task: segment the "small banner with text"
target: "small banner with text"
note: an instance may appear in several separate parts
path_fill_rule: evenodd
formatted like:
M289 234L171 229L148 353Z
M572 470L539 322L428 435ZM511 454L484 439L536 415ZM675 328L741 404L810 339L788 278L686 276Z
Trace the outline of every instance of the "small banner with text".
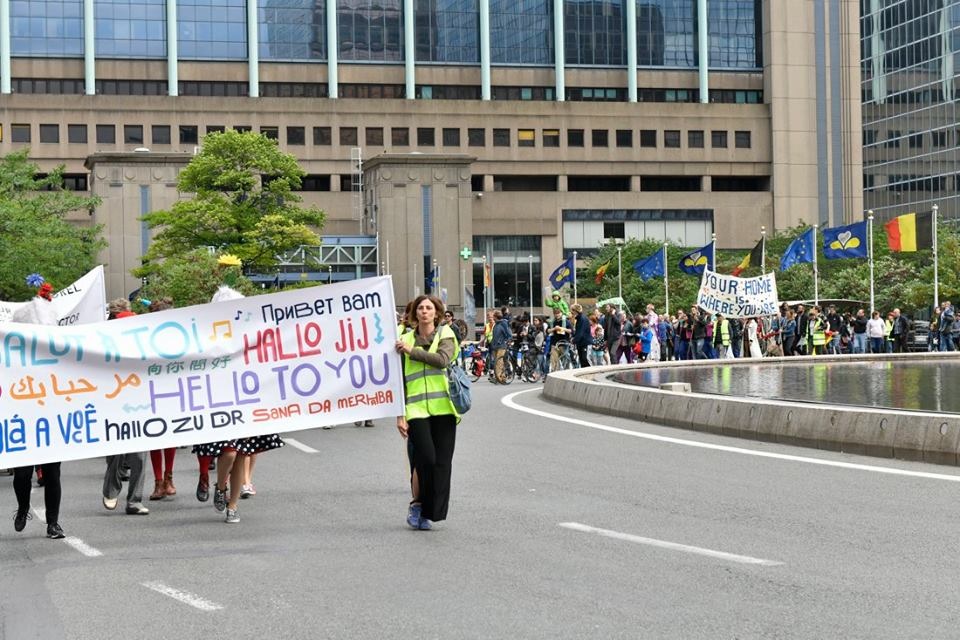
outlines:
M756 277L744 278L721 274L705 269L697 299L697 306L711 314L721 314L727 318L737 318L776 315L779 311L778 295L775 276L773 272Z

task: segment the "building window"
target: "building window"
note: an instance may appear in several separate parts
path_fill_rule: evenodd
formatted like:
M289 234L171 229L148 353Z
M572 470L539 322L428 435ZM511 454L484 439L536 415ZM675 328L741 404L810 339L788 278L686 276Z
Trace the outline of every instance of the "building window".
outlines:
M143 125L124 125L124 144L131 144L142 145L144 141L143 129Z
M68 124L68 143L87 143L87 125L83 124Z
M877 131L875 130L863 129L863 145L866 146L875 144L877 140Z
M754 69L762 66L758 34L762 31L759 24L761 16L760 3L753 0L712 0L708 7L707 25L709 44L709 68L720 68Z
M664 66L692 68L696 66L696 11L695 4L684 2L653 2L646 1L637 3L637 65L660 67Z
M404 147L409 146L410 141L409 136L409 129L405 127L395 127L391 129L392 143L393 146L402 146Z
M535 147L535 130L531 129L518 129L518 146L523 147Z
M680 148L681 144L681 132L678 130L664 130L664 148Z
M735 131L735 144L736 148L751 148L752 144L751 135L751 131Z
M10 37L10 50L14 56L68 57L83 57L83 3L78 0L33 0L29 1L9 3L10 21L8 26Z
M482 192L483 188L484 176L482 175L471 175L471 190L474 192Z
M442 133L443 146L460 147L460 128L443 128Z
M583 2L579 0L564 0L564 57L567 65L589 65L622 66L626 64L625 10L623 0L597 0L589 2Z
M606 130L593 129L592 132L592 147L608 147L608 136L609 132Z
M584 129L569 129L567 134L568 139L567 143L568 147L584 147L585 143L584 134Z
M533 2L518 2L514 0L490 0L490 53L493 64L503 64L554 65L553 41L553 3L543 0L537 0Z
M296 191L330 191L331 187L331 175L309 174L302 177L300 188Z
M475 147L484 147L486 143L485 140L485 128L468 128L468 146Z
M511 146L510 139L510 129L504 128L493 128L493 146L498 147L507 147Z
M688 148L704 148L704 132L701 130L688 130Z
M897 148L900 146L900 142L901 130L887 130L887 138L884 144L885 147L892 148Z
M657 148L657 130L645 130L640 130L640 146L643 148Z
M152 125L151 134L152 132L152 144L157 145L169 145L171 142L171 130L169 125Z
M625 239L625 223L621 222L603 222L603 239Z
M339 132L340 137L339 144L342 146L347 146L356 147L358 144L358 129L355 127L340 127Z
M59 143L59 124L40 124L39 127L40 143Z
M327 59L326 16L325 3L336 0L312 0L308 2L301 0L270 0L270 3L260 3L259 55L262 60L322 61Z
M946 147L948 144L948 138L947 131L931 131L932 140L932 144L937 147Z
M179 138L180 144L194 145L198 144L198 126L192 125L179 125Z
M417 146L435 146L435 132L434 128L417 128Z
M221 125L206 125L205 130L206 134L217 133L222 133L226 130L225 126Z
M712 148L727 148L728 144L727 141L728 135L728 131L714 130L712 133Z
M560 132L556 129L544 129L542 132L542 143L543 147L555 148L560 146Z
M365 132L366 146L383 146L384 140L384 132L382 127L366 127Z
M296 146L305 145L305 128L301 126L287 126L286 131L287 145L294 145Z
M922 148L923 145L922 140L924 134L911 131L908 138L909 144L909 148L916 149Z
M95 3L106 7L98 7L95 16L95 49L97 57L142 59L147 58L162 58L166 56L166 25L164 4L155 0L109 0Z
M98 124L96 127L96 142L99 144L115 144L116 140L115 131L115 125L106 125Z
M402 62L403 58L403 35L402 8L403 0L325 0L329 2L337 1L337 20L339 55L340 61Z
M633 131L628 129L629 130L616 130L616 143L617 147L626 148L633 148Z
M252 126L248 125L237 125L232 128L239 133L247 133L253 131Z
M317 127L313 127L313 144L319 146L328 146L332 144L332 138L331 127L327 126L319 126Z
M479 8L477 2L451 2L432 0L416 0L414 8L415 24L415 60L427 62L470 63L479 62Z
M223 60L233 60L246 59L248 52L246 16L246 0L218 0L215 4L208 0L179 0L177 13L178 21L178 49L180 59Z
M278 141L279 139L279 127L273 126L260 126L260 134L267 138L271 140Z

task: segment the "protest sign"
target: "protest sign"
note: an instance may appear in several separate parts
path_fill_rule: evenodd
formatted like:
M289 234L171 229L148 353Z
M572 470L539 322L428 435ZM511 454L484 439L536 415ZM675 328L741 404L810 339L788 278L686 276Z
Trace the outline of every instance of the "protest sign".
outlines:
M50 326L0 323L0 469L233 439L404 414L401 359L394 349L397 337L392 281L386 276L172 310L88 325Z
M103 265L99 265L72 284L54 294L53 303L60 326L93 323L103 321L106 317L106 306L104 276ZM8 302L0 301L0 322L10 321L13 311L27 303L21 302Z
M774 315L779 311L778 297L775 276L772 272L761 276L750 278L742 278L729 275L724 275L705 269L697 299L697 306L710 313L719 313L728 318Z

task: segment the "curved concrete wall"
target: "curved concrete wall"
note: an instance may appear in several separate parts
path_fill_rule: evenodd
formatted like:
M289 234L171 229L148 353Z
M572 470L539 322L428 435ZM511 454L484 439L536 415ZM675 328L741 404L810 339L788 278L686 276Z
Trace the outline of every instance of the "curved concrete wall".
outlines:
M880 359L933 361L960 357L957 353L932 353L867 356L831 356L672 362L596 367L549 374L545 382L544 397L553 402L601 413L723 435L866 455L956 465L960 459L960 416L953 414L911 412L840 405L817 404L695 393L682 393L606 381L608 374L638 367L694 367L796 364L805 361L824 362Z

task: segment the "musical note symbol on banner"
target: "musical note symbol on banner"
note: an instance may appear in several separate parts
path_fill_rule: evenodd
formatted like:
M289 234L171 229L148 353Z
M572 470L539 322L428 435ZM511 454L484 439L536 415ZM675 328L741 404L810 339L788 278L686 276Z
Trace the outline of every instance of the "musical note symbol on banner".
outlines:
M211 342L218 340L218 328L225 327L227 328L221 334L223 338L232 338L232 323L228 320L221 321L217 321L213 323L213 333L210 337ZM238 312L238 318L240 313Z

